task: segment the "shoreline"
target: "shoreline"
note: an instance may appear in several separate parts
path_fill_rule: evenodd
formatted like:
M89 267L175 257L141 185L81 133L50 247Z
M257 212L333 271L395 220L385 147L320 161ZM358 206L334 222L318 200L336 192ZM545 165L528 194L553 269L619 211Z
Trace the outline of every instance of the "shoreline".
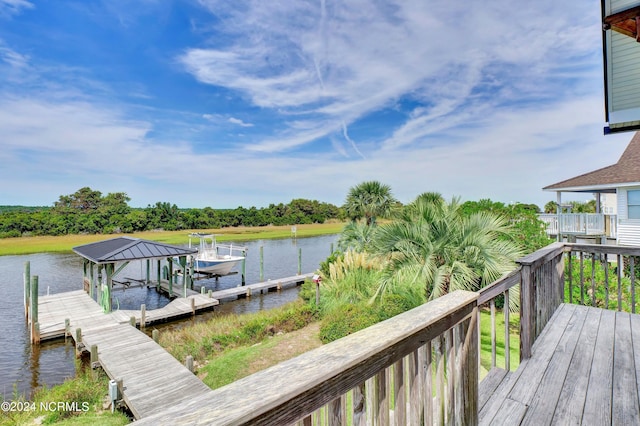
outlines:
M73 247L98 241L124 236L144 239L169 244L188 244L188 235L193 232L208 233L216 233L218 242L233 241L247 241L263 239L280 239L292 237L291 224L282 226L240 227L213 229L185 230L173 231L148 231L129 234L78 234L58 236L38 236L7 238L0 239L0 256L11 255L22 255L47 252L51 253L58 252L71 252ZM345 224L344 222L334 222L321 224L304 224L296 225L296 238L302 238L340 233Z

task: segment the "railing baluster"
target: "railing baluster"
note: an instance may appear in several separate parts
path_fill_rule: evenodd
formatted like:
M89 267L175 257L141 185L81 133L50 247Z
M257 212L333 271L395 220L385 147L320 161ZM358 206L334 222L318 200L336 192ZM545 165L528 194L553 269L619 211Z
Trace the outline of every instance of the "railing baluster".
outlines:
M631 284L632 312L633 313L637 312L636 311L635 292L635 267L634 263L635 259L635 256L629 256L630 270Z
M441 335L434 340L435 344L434 353L435 351L436 373L436 391L435 406L437 411L435 414L435 423L441 425L445 423L445 408L444 404L445 396L444 398L445 388L445 370L444 347L444 336Z
M604 270L605 280L605 309L609 309L609 283L608 258L606 252L604 255L604 260L602 260L602 255L601 258L601 266L602 266Z
M572 262L573 254L570 250L568 253L568 267L569 275L568 273L569 285L569 303L573 303L573 282L572 275L573 277L572 270Z
M581 305L585 305L584 298L584 252L580 250L580 289Z
M424 422L419 424L424 424L428 425L434 423L434 413L433 384L433 362L432 341L428 341L418 352L419 356L420 364L423 368L423 377L424 387L422 392L424 412L423 413L423 418Z
M496 367L496 321L495 317L496 313L495 303L495 299L491 299L490 303L491 321L491 366L492 368Z
M365 398L365 384L364 382L352 390L352 424L355 426L365 426L367 423L367 416Z
M396 425L406 425L406 390L404 380L405 375L404 364L404 358L395 363L393 368L394 386L394 420Z
M505 370L510 371L510 347L509 316L509 290L507 289L504 293L504 313L505 329L504 333L505 341L504 345L505 347Z
M622 268L623 264L622 261L622 257L619 253L617 256L617 276L618 298L618 311L622 311Z
M597 307L596 301L595 282L595 253L591 253L592 256L591 261L592 270L591 271L591 282L592 288L591 286L592 294L592 305L593 307Z

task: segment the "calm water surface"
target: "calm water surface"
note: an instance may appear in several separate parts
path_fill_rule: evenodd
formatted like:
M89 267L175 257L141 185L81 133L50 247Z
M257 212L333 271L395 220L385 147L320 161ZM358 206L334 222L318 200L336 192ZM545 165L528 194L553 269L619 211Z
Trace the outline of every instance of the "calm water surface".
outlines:
M24 317L23 296L23 275L25 261L31 261L31 275L39 275L39 294L44 295L82 289L82 258L75 254L40 253L22 256L0 256L0 376L0 389L5 399L11 399L14 390L28 396L33 389L44 384L52 386L75 374L74 367L75 351L70 339L66 342L62 339L35 346L30 345L28 330ZM246 263L246 280L248 285L259 281L259 247L264 246L264 279L275 279L295 275L298 268L298 250L302 248L302 273L311 272L317 269L319 265L330 253L331 244L337 241L337 235L310 238L273 240L258 240L240 244L249 248ZM297 298L298 289L291 289L278 293L272 293L222 304L215 311L174 323L154 325L158 329L179 327L227 313L245 313L274 308ZM143 302L149 309L160 308L170 301L152 289L136 288L114 291L114 305L124 309L139 309ZM196 288L203 286L214 291L239 286L242 277L238 274L220 278L217 282L213 279L197 281ZM142 278L146 272L146 266L141 262L132 262L115 278L129 277Z

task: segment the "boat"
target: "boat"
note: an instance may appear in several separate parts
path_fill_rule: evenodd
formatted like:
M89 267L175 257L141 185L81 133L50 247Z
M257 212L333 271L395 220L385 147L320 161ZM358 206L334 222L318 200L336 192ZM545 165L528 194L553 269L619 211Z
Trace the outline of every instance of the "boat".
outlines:
M198 239L198 252L193 260L194 264L194 271L198 273L221 276L230 274L232 270L237 264L245 259L247 250L246 247L229 244L217 244L215 234L207 234L193 233L189 235L189 247L192 248L192 239Z

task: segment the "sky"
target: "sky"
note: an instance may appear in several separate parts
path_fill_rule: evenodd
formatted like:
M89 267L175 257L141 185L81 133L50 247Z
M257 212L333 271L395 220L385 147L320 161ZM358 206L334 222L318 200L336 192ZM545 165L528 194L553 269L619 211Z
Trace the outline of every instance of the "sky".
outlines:
M604 112L600 2L596 0L481 1L423 0L278 1L250 0L0 0L0 205L51 205L61 197L87 186L103 193L126 192L135 208L166 201L184 208L264 207L302 197L342 205L350 187L374 179L390 186L395 197L405 204L426 190L439 192L447 198L544 204L557 196L542 187L615 163L633 135L629 133L603 136ZM591 196L564 194L563 200L587 201Z

